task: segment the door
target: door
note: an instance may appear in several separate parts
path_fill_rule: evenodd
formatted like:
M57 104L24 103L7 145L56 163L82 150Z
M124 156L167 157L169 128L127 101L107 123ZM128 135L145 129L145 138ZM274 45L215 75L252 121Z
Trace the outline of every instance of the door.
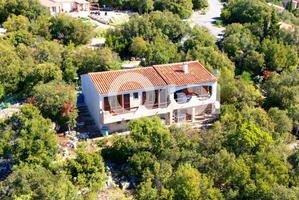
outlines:
M130 110L130 94L124 94L124 109L126 110Z

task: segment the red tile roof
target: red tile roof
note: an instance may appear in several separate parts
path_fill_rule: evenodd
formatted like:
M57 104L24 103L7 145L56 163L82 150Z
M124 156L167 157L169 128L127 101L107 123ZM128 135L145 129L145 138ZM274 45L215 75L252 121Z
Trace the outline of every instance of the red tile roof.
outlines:
M172 85L181 86L199 83L214 82L216 81L216 77L209 72L202 64L197 61L191 61L186 63L188 63L188 73L185 74L183 70L183 63L166 64L162 65L155 65L153 66L160 75L168 85Z
M104 94L121 92L146 88L152 88L159 87L167 85L160 75L157 73L153 67L142 67L144 68L139 68L123 70L110 71L93 73L88 74L95 86L99 93Z
M189 61L188 64L189 72L185 74L182 69L183 69L183 63L179 63L159 65L155 65L151 67L147 67L131 69L101 72L91 73L88 74L99 93L103 94L123 92L128 91L142 89L148 89L170 85L182 86L186 85L211 82L216 82L216 77L209 72L204 66L197 61Z

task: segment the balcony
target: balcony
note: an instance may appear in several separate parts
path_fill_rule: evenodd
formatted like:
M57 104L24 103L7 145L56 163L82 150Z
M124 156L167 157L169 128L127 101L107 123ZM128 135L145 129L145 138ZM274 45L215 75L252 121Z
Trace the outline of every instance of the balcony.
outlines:
M201 101L206 100L210 98L212 94L212 87L210 86L201 86L199 87L194 87L186 88L179 90L174 93L174 98L177 104L185 104L189 102L192 98L196 98Z
M102 119L104 124L117 122L135 119L142 117L158 115L164 114L172 112L177 109L186 109L194 107L201 106L209 104L213 104L216 100L216 92L212 92L212 86L204 86L202 87L198 87L182 89L170 94L164 91L162 94L161 90L157 90L146 92L139 93L139 97L134 99L134 95L127 94L114 96L115 97L104 98L104 102L103 108L105 108L101 111ZM180 121L183 116L178 116L178 121Z

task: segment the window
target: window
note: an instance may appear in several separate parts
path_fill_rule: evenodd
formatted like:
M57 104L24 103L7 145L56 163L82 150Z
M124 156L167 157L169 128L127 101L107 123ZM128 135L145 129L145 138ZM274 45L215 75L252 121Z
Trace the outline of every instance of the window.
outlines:
M109 102L108 97L104 97L104 110L106 111L110 111L110 106Z
M119 95L115 96L111 96L108 98L111 110L117 110L121 108L122 106L122 95Z
M148 104L146 105L154 104L155 100L155 91L146 91L148 92L143 92L142 95L142 105Z
M150 104L154 104L155 102L155 91L149 91L148 93L147 91L146 99L148 102L146 103Z
M136 93L133 93L133 98L134 100L138 99L138 92L134 92Z

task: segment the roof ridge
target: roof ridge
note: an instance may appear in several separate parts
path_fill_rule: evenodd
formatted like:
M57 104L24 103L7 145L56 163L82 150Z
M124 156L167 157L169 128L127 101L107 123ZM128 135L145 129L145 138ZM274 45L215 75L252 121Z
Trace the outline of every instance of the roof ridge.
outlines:
M160 73L155 67L155 66L152 67L156 72L162 79L165 83L165 84L169 84L168 83Z
M130 69L124 69L110 70L104 71L94 72L90 72L86 74L97 74L102 73L117 72L123 72L130 71L143 70L149 68L154 68L151 66L147 66L145 67L138 67Z
M178 64L191 63L199 62L196 60L192 60L194 61L187 61L172 63L164 64L152 65L152 67L167 66L176 65Z

